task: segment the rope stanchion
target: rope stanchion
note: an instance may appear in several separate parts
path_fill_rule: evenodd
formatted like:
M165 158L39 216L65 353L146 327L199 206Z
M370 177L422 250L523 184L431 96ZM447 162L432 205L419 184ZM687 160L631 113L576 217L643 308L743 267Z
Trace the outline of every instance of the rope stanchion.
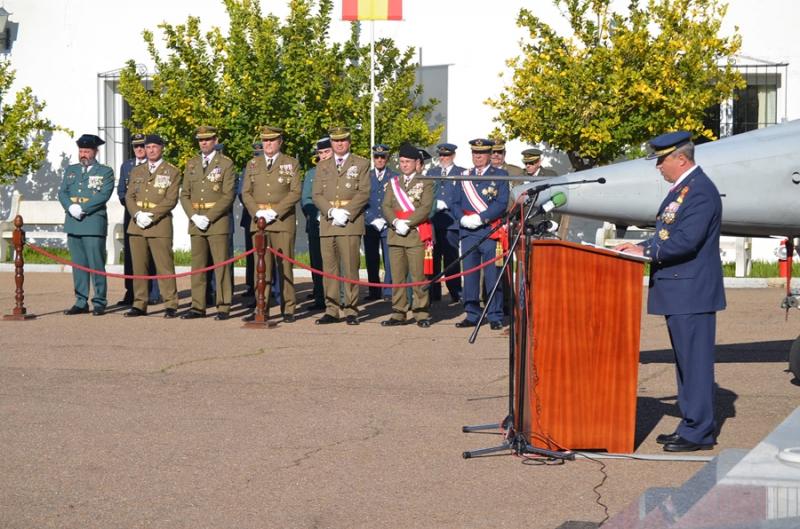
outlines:
M3 315L3 320L10 321L25 321L37 318L34 314L28 314L24 304L24 267L23 250L25 239L25 234L23 230L23 220L21 216L17 215L14 221L15 228L13 233L12 240L14 248L15 256L14 262L15 266L15 306L11 314Z
M242 328L259 329L270 328L275 326L274 322L269 322L269 311L266 293L267 282L266 281L266 235L265 231L266 225L266 221L263 217L259 217L257 223L257 231L253 238L255 252L257 257L256 262L256 308L251 320L244 323Z

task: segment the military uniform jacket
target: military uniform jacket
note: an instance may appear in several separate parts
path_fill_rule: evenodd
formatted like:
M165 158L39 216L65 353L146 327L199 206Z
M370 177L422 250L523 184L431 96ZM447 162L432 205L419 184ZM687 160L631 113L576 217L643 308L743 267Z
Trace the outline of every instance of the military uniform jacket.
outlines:
M114 171L109 167L95 162L86 174L83 174L83 167L79 164L74 164L67 167L58 194L58 199L65 211L64 229L67 234L74 235L107 236L107 210L106 205L114 189ZM86 216L79 220L71 216L67 210L73 204L79 204Z
M336 156L322 161L317 165L315 178L313 184L313 201L321 213L320 228L320 236L363 235L365 230L363 211L368 202L370 194L369 162L364 158L350 153L344 162L341 171L337 171L335 163ZM332 219L327 219L327 212L334 207L345 209L350 213L348 222L345 227L333 226Z
M509 176L524 176L525 174L524 169L518 166L511 164L504 163L499 169L505 170Z
M388 237L388 245L410 247L423 246L418 232L415 228L423 222L428 221L434 200L434 189L435 185L432 180L423 180L416 178L412 179L408 186L404 184L404 178L401 174L398 178L400 187L405 190L415 209L407 219L411 229L405 237L397 234L392 224L398 217L396 212L402 209L393 189L391 182L387 183L387 189L382 206L383 216L390 227Z
M726 305L719 248L722 207L720 196L716 187L698 165L676 188L669 192L659 208L654 236L642 243L645 255L651 258L648 300L648 312L652 314L691 314L713 312L724 309Z
M368 204L365 210L365 219L366 223L370 223L375 219L384 217L382 206L388 188L388 184L393 177L397 176L397 173L386 167L381 178L379 179L374 169L369 171L370 177L370 194Z
M266 231L277 232L289 232L294 233L296 229L296 204L301 199L302 185L298 160L283 153L279 153L268 171L265 155L260 155L253 158L247 163L243 178L242 199L245 206L253 218L250 228L251 232L257 230L255 213L263 209L272 209L278 214L278 218L267 225Z
M491 222L505 215L509 202L509 187L506 181L499 180L495 181L473 181L475 187L483 201L487 204L487 209L479 215L484 225L476 229L460 228L460 237L471 236L483 237L491 231ZM451 209L455 218L459 221L466 211L473 211L473 207L465 195L463 185L459 182ZM507 176L506 171L491 166L483 172L483 177L498 176ZM468 170L467 175L475 175L475 168Z
M217 151L206 168L202 166L203 156L199 155L189 160L184 173L180 198L181 205L186 214L190 218L195 214L208 216L210 223L206 231L200 230L190 219L188 233L195 236L202 235L227 235L230 231L230 213L235 195L235 188L236 180L234 172L233 161Z
M117 192L120 203L125 207L125 198L130 177L130 173L133 168L137 166L137 158L131 158L123 162L120 167L119 180L117 187Z
M434 225L437 229L443 229L459 231L459 219L454 217L452 209L453 202L460 186L460 181L441 179L436 181L434 200L442 200L448 205L448 209L434 212L432 218ZM456 175L461 175L466 169L453 164L448 171L448 177ZM426 176L442 176L442 166L432 167L428 172Z
M154 173L150 174L148 162L137 166L131 171L129 184L125 199L126 208L131 216L127 229L127 234L148 237L173 238L172 215L171 211L177 204L181 181L180 171L174 166L162 160ZM153 223L145 229L140 228L135 221L135 215L140 211L153 213Z

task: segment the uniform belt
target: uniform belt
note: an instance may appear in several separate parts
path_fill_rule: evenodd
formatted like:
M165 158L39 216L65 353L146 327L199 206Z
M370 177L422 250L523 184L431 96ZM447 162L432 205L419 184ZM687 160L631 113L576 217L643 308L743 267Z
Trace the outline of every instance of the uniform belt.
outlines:
M350 200L333 200L332 204L334 208L340 208L345 206L349 204Z
M147 200L143 201L137 201L136 204L138 207L148 209L156 207L156 204Z
M259 209L272 209L272 204L268 203L258 203L257 205Z
M85 203L87 202L91 199L87 197L76 197L72 196L74 197L70 197L71 202L74 203Z
M198 210L205 210L210 209L215 206L215 202L210 202L204 203L200 202L202 203L192 203L192 205L193 209Z

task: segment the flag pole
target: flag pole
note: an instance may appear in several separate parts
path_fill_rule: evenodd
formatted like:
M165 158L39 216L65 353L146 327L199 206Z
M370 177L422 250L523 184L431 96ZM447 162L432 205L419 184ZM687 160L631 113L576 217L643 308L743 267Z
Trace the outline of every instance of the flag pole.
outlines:
M375 67L375 31L374 33L375 20L370 20L371 30L370 61L370 145L367 147L370 151L375 144L375 81L374 77ZM374 170L374 163L373 158L370 153L371 166Z

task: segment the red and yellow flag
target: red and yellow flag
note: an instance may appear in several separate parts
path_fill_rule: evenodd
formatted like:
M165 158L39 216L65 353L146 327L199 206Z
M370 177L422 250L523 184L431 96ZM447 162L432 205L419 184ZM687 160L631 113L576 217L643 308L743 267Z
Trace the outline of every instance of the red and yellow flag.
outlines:
M342 19L351 21L366 20L402 20L402 0L342 0Z

